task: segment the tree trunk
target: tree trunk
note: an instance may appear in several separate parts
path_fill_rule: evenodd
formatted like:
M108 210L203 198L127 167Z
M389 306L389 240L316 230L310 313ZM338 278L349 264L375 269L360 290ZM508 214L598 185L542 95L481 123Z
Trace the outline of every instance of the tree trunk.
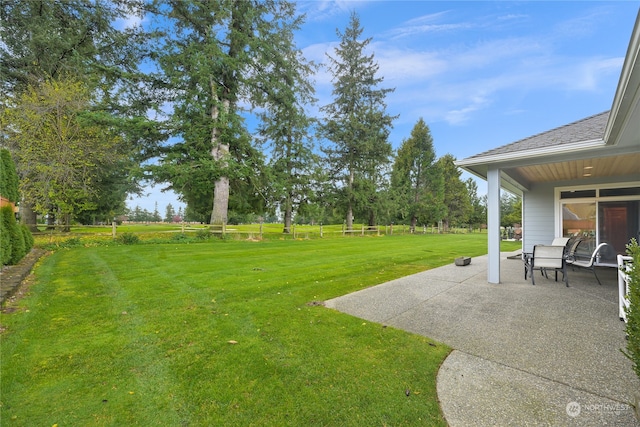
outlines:
M211 93L214 100L211 112L211 117L214 124L212 131L211 139L212 149L211 153L213 158L218 164L221 169L228 167L227 158L229 154L229 145L220 140L219 136L218 119L220 112L218 104L216 85L213 79L211 79ZM223 175L218 178L214 185L214 197L212 211L210 220L210 224L215 225L223 225L227 223L229 195L229 178ZM230 102L226 99L220 104L225 117L229 111Z
M348 231L352 231L353 229L353 209L351 201L349 201L347 210L346 219L346 230Z
M284 219L284 224L283 233L285 234L289 234L291 229L292 221L292 210L291 195L289 194L285 202Z
M354 172L352 169L350 172L348 186L348 207L346 217L346 229L351 232L353 228L353 205L352 196L354 180Z
M417 219L416 215L412 215L410 225L410 232L411 234L415 233L416 223L417 225Z
M210 220L210 224L215 225L222 225L227 223L229 193L229 178L225 176L221 176L215 183L214 192L213 208Z
M54 209L52 207L49 212L47 216L47 230L55 230L55 227L56 217Z
M37 225L37 215L33 209L32 205L28 203L23 201L20 206L21 222L27 226L31 232L38 232Z
M63 213L62 216L63 223L62 232L68 233L72 230L70 230L70 226L71 214L69 213Z
M371 209L369 213L369 218L368 223L369 229L374 229L376 225L376 218L375 213L373 209Z
M293 196L292 191L291 182L288 182L286 190L286 195L284 217L284 224L283 233L288 235L291 231L292 219L292 206ZM291 176L293 175L291 158L292 156L291 152L291 148L293 143L292 138L290 132L287 136L287 140L286 153L287 158L286 169L287 176Z

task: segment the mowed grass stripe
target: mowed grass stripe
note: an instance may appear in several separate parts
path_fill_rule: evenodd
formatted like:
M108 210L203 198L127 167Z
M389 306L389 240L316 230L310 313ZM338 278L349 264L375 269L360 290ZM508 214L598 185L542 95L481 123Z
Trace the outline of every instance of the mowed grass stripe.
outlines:
M435 374L449 348L426 339L306 303L315 300L323 300L445 263L460 255L474 256L486 251L486 235L424 235L301 241L221 242L81 248L56 252L37 269L38 282L17 312L2 317L9 330L2 335L2 419L17 425L351 425L443 425L435 393Z

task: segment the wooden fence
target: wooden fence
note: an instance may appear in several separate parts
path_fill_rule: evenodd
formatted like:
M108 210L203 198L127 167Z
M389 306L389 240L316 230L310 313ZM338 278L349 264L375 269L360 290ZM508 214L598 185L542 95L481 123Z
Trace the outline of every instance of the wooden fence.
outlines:
M355 225L349 230L344 224L332 225L292 225L289 233L283 233L283 224L260 223L252 224L212 226L198 223L131 223L127 222L120 224L114 223L110 224L90 226L82 225L72 225L69 231L63 231L67 226L58 225L50 226L43 224L31 225L39 230L33 233L37 244L54 244L72 239L83 242L113 240L134 235L140 240L178 240L186 238L192 238L205 239L211 236L217 236L221 238L241 240L288 239L304 239L350 237L377 236L405 234L438 234L445 232L439 227L417 227L413 233L408 225L399 224L381 225L372 227L362 224ZM450 229L447 233L467 233L473 231L466 229Z

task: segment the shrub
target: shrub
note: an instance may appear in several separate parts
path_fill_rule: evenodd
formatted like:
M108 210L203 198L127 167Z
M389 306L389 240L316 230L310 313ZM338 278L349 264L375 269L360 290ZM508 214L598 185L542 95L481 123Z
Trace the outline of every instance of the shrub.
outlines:
M171 240L173 242L185 242L190 240L190 239L187 235L183 233L178 233L180 234L176 234L172 235Z
M29 253L33 247L34 245L34 238L29 228L26 224L22 224L20 227L21 231L23 235L25 246L25 254Z
M10 153L7 149L0 149L0 195L6 198L12 202L17 202L19 199L19 178L17 174L15 164Z
M71 237L66 239L59 244L59 246L65 248L69 248L81 246L81 241L79 237Z
M632 263L631 270L629 274L630 278L629 294L628 296L630 304L626 311L627 319L626 331L628 336L626 355L631 359L634 365L634 370L640 379L640 247L634 238L627 247L627 254L632 257Z
M5 206L1 208L2 220L4 226L3 235L6 235L10 242L10 255L2 262L9 264L16 264L23 258L26 253L25 246L24 237L16 220L12 207L8 206Z
M11 256L11 241L9 231L5 224L4 217L4 208L1 210L3 211L0 218L0 266L8 263Z
M136 234L130 233L124 233L118 237L118 240L123 244L127 245L131 245L138 244L140 240L139 238Z
M212 234L210 229L208 228L204 228L196 231L195 237L199 240L207 240L211 238Z

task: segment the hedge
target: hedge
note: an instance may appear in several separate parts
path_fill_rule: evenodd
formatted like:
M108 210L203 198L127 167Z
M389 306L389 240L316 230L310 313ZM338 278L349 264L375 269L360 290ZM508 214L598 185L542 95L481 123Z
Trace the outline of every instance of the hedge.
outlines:
M10 265L16 264L30 251L33 246L34 239L31 233L26 226L18 224L11 206L3 206L0 210L0 260L3 265L9 264Z
M627 247L627 252L632 258L632 266L629 274L630 278L629 291L628 297L631 305L627 308L626 313L627 317L626 332L628 336L626 355L633 361L635 373L640 377L640 247L634 238Z

